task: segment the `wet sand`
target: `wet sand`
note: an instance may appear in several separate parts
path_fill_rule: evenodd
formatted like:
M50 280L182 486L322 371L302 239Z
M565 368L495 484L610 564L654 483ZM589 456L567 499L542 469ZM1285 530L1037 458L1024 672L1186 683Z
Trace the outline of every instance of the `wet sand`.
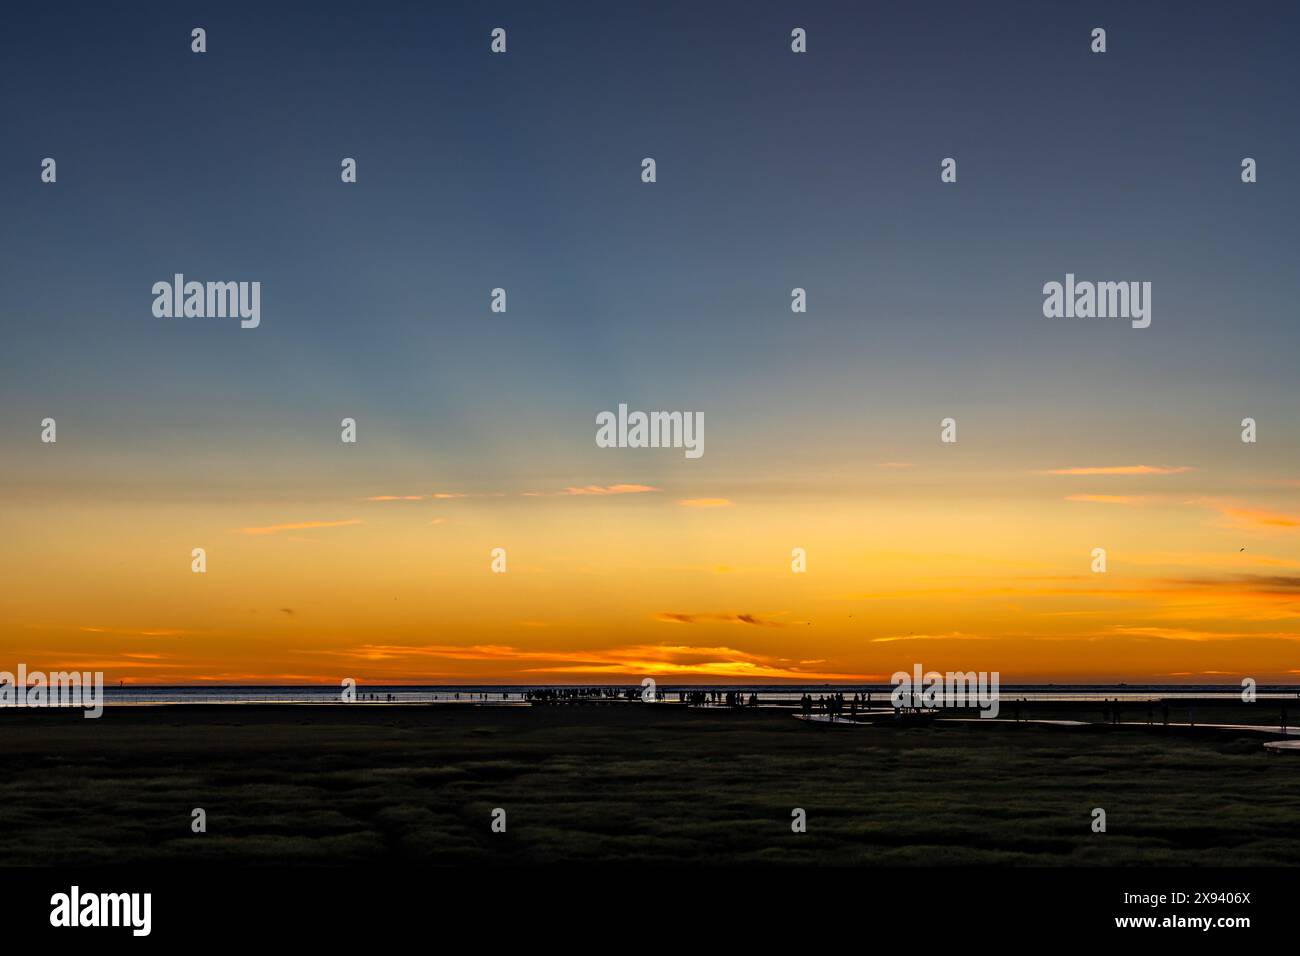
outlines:
M790 718L790 711L627 707L567 707L203 705L111 708L97 721L73 711L10 710L0 714L0 850L7 864L168 862L332 865L601 862L767 864L1293 865L1300 860L1300 761L1268 753L1257 730L1177 733L1104 727L1097 713L1088 727L1017 725L1009 721L940 721L926 727L861 727L846 735ZM1243 722L1239 710L1197 712L1197 721ZM1108 833L1090 831L1094 807L1107 809ZM807 811L807 833L791 833L791 810ZM207 833L191 833L191 810L206 810ZM506 810L507 832L491 832L493 809ZM1042 719L1088 720L1088 714L1041 712Z

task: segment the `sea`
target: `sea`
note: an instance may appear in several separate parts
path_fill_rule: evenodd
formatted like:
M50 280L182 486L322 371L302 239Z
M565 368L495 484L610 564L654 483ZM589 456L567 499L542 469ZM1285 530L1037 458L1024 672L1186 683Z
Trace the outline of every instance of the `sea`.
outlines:
M105 705L182 704L342 704L342 687L330 685L226 685L176 686L125 685L104 687ZM1167 699L1241 699L1241 685L1169 684L1002 684L998 691L1001 701L1101 701L1140 702ZM566 689L591 691L593 695L618 696L630 688L640 692L640 685L425 685L357 684L356 702L395 704L438 703L523 704L528 691ZM885 701L893 689L893 684L721 685L679 685L659 683L657 692L675 702L680 691L739 691L745 695L756 694L760 704L797 702L805 693L813 695L871 693L873 700ZM1300 685L1260 685L1256 689L1257 699L1300 699Z

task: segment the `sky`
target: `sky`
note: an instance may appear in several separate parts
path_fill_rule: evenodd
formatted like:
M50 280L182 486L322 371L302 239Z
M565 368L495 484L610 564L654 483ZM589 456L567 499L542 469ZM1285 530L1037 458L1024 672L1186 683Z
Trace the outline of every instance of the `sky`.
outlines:
M0 43L0 581L0 669L94 669L132 683L403 681L525 683L887 680L896 669L999 670L1003 681L1300 681L1300 444L1296 416L1298 131L1296 9L1287 3L1055 3L221 4L42 5L13 14ZM1081 280L1151 282L1152 323L1044 317L1042 287L1071 273ZM702 413L706 453L596 446L596 415L619 407ZM260 281L261 322L154 316L152 286L179 273L198 281ZM1241 182L1242 157L1258 161L1258 182ZM1092 28L1107 29L1107 52L1090 52ZM357 443L340 441L342 418L357 420ZM793 28L807 30L807 54L790 51ZM507 30L507 53L490 52L493 28ZM207 30L207 53L191 52L192 28ZM943 158L957 159L957 182L940 182ZM490 311L491 289L507 289L507 311ZM343 158L357 160L357 183L340 181ZM790 311L794 287L807 290L807 313ZM1257 442L1241 442L1242 418L1256 419ZM41 182L43 158L57 160L57 182ZM506 549L507 572L492 572L492 548ZM57 442L41 441L44 418L56 419Z

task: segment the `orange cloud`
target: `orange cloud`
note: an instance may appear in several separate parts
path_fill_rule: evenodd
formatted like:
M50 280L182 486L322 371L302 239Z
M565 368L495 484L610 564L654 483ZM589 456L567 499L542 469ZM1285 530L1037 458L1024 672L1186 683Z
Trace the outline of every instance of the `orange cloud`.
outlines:
M1067 496L1064 500L1074 502L1129 505L1138 503L1143 500L1141 497L1135 496L1092 494L1078 494Z
M986 636L966 634L959 632L951 632L942 634L916 634L884 636L870 639L870 643L884 643L914 641L973 641L990 640Z
M681 499L677 501L678 505L691 508L716 508L731 507L735 504L731 500L724 498L698 498L694 499Z
M498 662L538 662L533 666L523 668L524 673L605 676L609 677L666 676L723 678L755 680L776 679L849 681L883 678L879 675L809 671L785 664L782 660L727 647L699 647L687 645L630 645L594 650L521 650L512 646L486 645L459 647L447 645L402 646L388 645L364 645L342 655L367 661L437 658L456 660L484 660Z
M1300 559L1278 557L1262 553L1234 551L1212 552L1201 551L1134 553L1126 556L1125 561L1130 564L1165 566L1186 566L1204 568L1208 566L1247 567L1253 566L1295 568L1300 568Z
M1197 629L1150 626L1112 625L1112 630L1120 635L1152 638L1161 640L1198 642L1240 640L1277 640L1300 641L1300 633L1276 632L1247 632L1240 629L1224 632Z
M524 496L534 497L557 496L603 496L657 492L662 489L653 486L623 483L606 486L590 485L581 487L571 486L557 492L524 492Z
M654 619L665 623L686 624L693 624L701 622L714 622L739 623L762 627L786 627L786 623L764 620L754 614L744 613L716 613L694 614L667 612L662 612L655 615Z
M235 533L250 535L268 535L286 531L306 530L357 525L362 523L360 519L348 519L340 521L312 521L256 527L248 527L236 529Z
M618 484L604 487L598 486L586 486L581 488L573 487L566 488L563 494L570 495L610 495L642 493L659 491L660 489L652 486L636 484Z
M1223 507L1220 513L1235 526L1240 527L1290 531L1300 529L1300 515L1291 514L1255 508L1237 507Z
M1192 470L1189 466L1167 466L1128 465L1118 466L1078 467L1041 471L1037 474L1062 475L1166 475L1182 473Z

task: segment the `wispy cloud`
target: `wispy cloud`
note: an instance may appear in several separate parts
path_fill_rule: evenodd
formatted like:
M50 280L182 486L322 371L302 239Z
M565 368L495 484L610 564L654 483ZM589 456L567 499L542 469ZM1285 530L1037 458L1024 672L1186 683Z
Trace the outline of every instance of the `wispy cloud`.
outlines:
M1293 531L1300 530L1300 515L1258 508L1228 506L1221 508L1220 513L1233 527L1278 531Z
M1064 497L1066 501L1086 503L1128 505L1137 504L1147 499L1141 496L1108 495L1100 494L1077 494Z
M455 660L525 663L524 672L532 674L614 676L641 675L743 679L851 680L883 679L883 675L876 675L804 670L802 665L791 666L781 659L728 647L638 644L587 650L526 650L504 645L481 645L466 647L443 645L404 646L396 645L363 645L346 652L326 652L364 662L389 662L435 658Z
M724 508L734 506L734 502L726 498L694 498L692 499L681 499L677 501L678 505L690 508Z
M1235 567L1247 567L1256 566L1267 567L1300 568L1300 559L1278 557L1260 552L1234 550L1228 551L1206 551L1131 553L1125 559L1126 563L1133 564L1163 566L1185 566L1203 569L1216 566Z
M1169 475L1182 473L1192 470L1189 466L1153 466L1141 464L1137 465L1076 467L1038 471L1037 474L1094 476L1101 475Z
M786 623L766 620L757 615L748 613L704 613L700 614L664 612L654 615L654 619L665 623L682 624L692 624L707 622L739 623L753 626L778 628L788 626Z
M570 486L556 491L527 491L519 494L524 497L578 496L610 496L658 492L662 490L658 487L635 483L619 483L608 485ZM387 494L368 496L364 500L371 502L408 502L450 500L466 498L499 497L510 497L506 492L435 492L427 495L399 495Z
M1113 625L1111 630L1118 635L1150 638L1159 640L1197 642L1241 640L1277 640L1300 641L1300 632L1252 632L1236 629L1229 631L1216 631L1200 629L1153 626Z
M369 496L365 500L373 502L444 500L478 497L503 497L504 493L472 493L450 492L436 492L426 495L381 495Z
M929 634L888 635L870 639L869 643L882 643L924 641L981 641L992 639L982 635L967 634L957 631L947 633Z
M289 531L310 530L357 525L363 522L359 519L349 519L338 521L312 521L291 523L235 529L235 533L247 535L269 535Z
M625 483L605 486L596 485L580 486L571 486L559 491L549 492L525 492L523 496L534 497L559 496L606 496L648 493L661 491L661 489L653 486L638 484Z
M1300 575L1274 575L1240 574L1225 578L1215 579L1182 579L1172 582L1179 585L1200 588L1212 588L1270 595L1287 596L1293 598L1300 598Z

